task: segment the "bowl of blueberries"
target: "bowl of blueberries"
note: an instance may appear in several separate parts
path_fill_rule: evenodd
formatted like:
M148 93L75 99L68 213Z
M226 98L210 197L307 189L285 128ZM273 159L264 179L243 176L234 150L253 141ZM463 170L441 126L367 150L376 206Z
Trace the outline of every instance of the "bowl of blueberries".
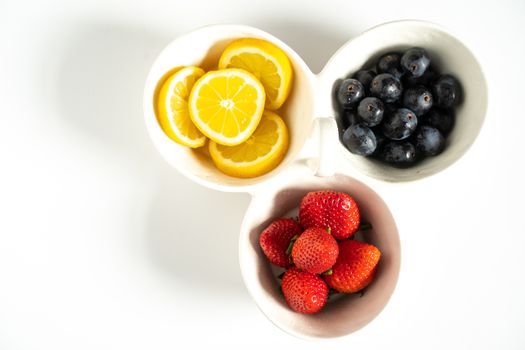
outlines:
M338 125L340 143L351 164L367 175L387 181L411 181L435 174L456 162L472 145L480 132L486 113L488 100L487 87L482 69L472 52L455 36L441 27L428 22L414 21L400 21L385 24L371 29L342 47L334 56L321 74L326 80L332 82L332 109ZM380 43L379 47L370 43Z

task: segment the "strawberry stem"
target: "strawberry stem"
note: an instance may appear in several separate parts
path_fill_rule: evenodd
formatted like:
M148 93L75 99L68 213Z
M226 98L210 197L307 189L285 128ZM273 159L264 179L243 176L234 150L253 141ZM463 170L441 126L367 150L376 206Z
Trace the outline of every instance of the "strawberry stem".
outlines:
M293 245L297 239L298 239L299 235L296 235L292 237L288 246L285 253L289 256L291 257L291 254Z
M330 275L334 272L333 271L331 268L326 271L321 274L323 275Z
M358 231L362 231L369 230L373 228L371 223L363 222L359 225Z
M327 227L326 231L327 231L330 235L332 231L330 227Z

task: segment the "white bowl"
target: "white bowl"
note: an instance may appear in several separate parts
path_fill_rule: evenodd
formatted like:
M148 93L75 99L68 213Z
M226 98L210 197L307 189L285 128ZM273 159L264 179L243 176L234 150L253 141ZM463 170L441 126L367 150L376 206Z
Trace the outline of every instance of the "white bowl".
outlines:
M326 177L315 176L306 168L301 171L297 169L284 174L279 183L254 197L246 213L241 229L239 245L239 259L243 279L251 295L263 313L276 325L285 331L296 336L309 339L330 338L345 336L363 327L375 318L385 306L393 292L398 279L401 257L399 236L395 222L387 206L377 193L361 182L342 174ZM318 314L306 315L294 312L288 307L280 290L280 284L275 272L259 246L259 236L263 229L276 218L284 217L292 210L298 206L302 198L308 191L329 189L349 193L357 202L364 221L372 223L373 228L363 234L367 242L377 246L382 253L375 278L367 288L363 296L353 295L342 295L331 303L330 299L327 304Z
M147 77L144 93L143 103L146 125L151 138L155 146L167 162L188 178L202 185L218 190L236 192L254 192L259 184L264 184L267 180L277 175L285 168L296 160L311 132L312 125L315 77L300 57L290 48L278 39L267 33L252 27L237 25L211 25L190 32L177 38L162 51L154 63ZM236 178L225 175L216 168L207 153L207 146L196 150L179 145L166 136L159 124L156 117L154 103L156 93L167 73L177 67L192 65L199 66L206 70L217 69L217 64L220 56L225 47L233 40L242 37L251 37L265 39L277 45L284 50L290 59L294 70L294 78L291 93L284 105L279 111L290 131L290 143L288 151L284 159L278 167L269 173L257 178L245 179Z
M346 43L335 53L318 76L321 93L316 94L320 102L319 110L329 110L328 115L338 115L328 91L332 91L335 80L344 78L376 61L383 54L393 51L402 51L416 46L425 48L429 52L433 64L444 74L451 74L458 78L463 88L464 100L456 110L456 120L454 128L447 139L447 146L443 152L437 156L427 158L415 166L405 169L400 169L350 153L339 142L338 147L352 166L364 175L391 182L416 180L438 173L459 160L474 142L479 133L484 122L488 104L487 85L481 66L467 46L445 29L430 22L414 21L399 21L385 24L372 28Z
M487 86L481 67L469 49L459 40L442 28L432 23L416 21L399 21L378 26L351 40L336 52L319 75L314 75L299 56L283 42L269 34L252 27L233 25L218 25L205 27L188 33L174 40L157 58L147 78L143 101L146 126L154 144L166 161L188 178L200 184L217 190L250 193L253 198L242 224L239 240L239 252L242 275L250 294L266 316L279 327L294 335L307 338L329 338L347 335L361 328L375 318L385 306L394 290L398 277L400 265L400 242L395 222L388 208L379 195L362 182L372 177L389 182L410 181L436 174L460 159L474 142L483 124L487 107ZM253 37L266 39L282 48L290 58L294 71L294 81L291 95L280 113L289 127L291 139L290 147L282 163L270 173L251 179L240 179L227 176L216 169L205 150L194 150L178 145L166 136L157 122L154 102L159 84L170 70L180 66L197 65L207 69L214 69L221 53L228 43L239 37ZM387 51L404 49L413 46L426 47L441 72L454 74L461 82L465 96L463 103L457 110L455 127L448 139L448 146L441 155L428 159L409 169L396 169L350 153L340 143L336 120L336 111L332 102L332 91L334 82L349 75ZM303 315L291 311L280 294L278 281L258 245L258 235L269 222L294 208L305 193L317 189L329 189L347 192L355 197L361 208L364 217L373 224L374 229L366 234L367 240L381 249L382 257L376 278L363 297L347 296L331 303L317 315ZM343 164L336 162L341 158L347 161ZM361 182L349 176L360 177Z

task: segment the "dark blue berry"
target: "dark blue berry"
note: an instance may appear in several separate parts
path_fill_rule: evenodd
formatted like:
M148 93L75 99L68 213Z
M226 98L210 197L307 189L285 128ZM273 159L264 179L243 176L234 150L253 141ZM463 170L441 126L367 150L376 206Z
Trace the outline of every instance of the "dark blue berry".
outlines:
M430 91L424 86L421 85L419 86L407 89L404 91L403 102L403 106L413 111L418 117L424 114L429 111L433 104L433 97Z
M376 75L375 71L369 70L360 70L354 74L353 78L361 82L365 89L365 91L368 91L371 82Z
M401 59L401 54L397 52L390 52L380 57L377 63L377 69L379 73L388 73L393 75L399 79L405 74L402 68L400 63Z
M428 125L437 128L445 136L449 134L453 127L455 118L454 114L452 110L444 110L433 108L427 113L425 115L421 120L421 124Z
M365 95L365 91L364 87L361 82L355 79L346 79L342 81L337 90L337 100L342 108L351 108L362 99Z
M444 108L450 108L456 105L460 102L461 94L461 87L458 81L453 76L449 75L442 75L434 81L432 85L432 89L434 96L436 106Z
M392 140L402 140L408 138L415 130L417 126L417 118L415 114L410 110L405 108L401 108L392 113L386 115L382 123L382 130L385 136Z
M367 156L373 154L377 146L376 139L375 135L370 128L364 125L360 124L354 124L345 131L343 135L343 143L348 150L352 153L359 155Z
M430 64L430 57L425 49L416 47L410 49L405 52L401 58L401 65L407 74L414 77L420 77L423 75Z
M416 150L413 144L407 141L395 142L397 141L391 141L385 144L379 156L382 160L396 167L407 167L415 163L417 158L416 155Z
M400 80L391 74L387 73L383 73L376 76L372 81L370 85L370 91L371 95L380 98L384 102L389 103L397 101L401 97L402 93L402 86Z
M370 127L375 126L379 124L383 118L385 108L383 102L379 99L375 97L367 97L360 101L357 109L357 113L362 123Z
M416 149L426 156L434 156L442 152L445 147L445 139L439 130L433 127L424 125L419 127L415 134L415 137L414 137Z

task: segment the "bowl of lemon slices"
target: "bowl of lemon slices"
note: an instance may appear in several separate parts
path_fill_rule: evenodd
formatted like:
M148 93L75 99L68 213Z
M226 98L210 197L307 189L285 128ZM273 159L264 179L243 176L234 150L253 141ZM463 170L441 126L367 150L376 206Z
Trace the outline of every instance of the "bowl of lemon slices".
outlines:
M231 191L244 191L265 181L276 175L297 157L310 133L311 125L305 122L311 114L313 106L299 101L313 101L310 81L314 77L302 60L287 46L271 35L250 27L234 25L221 25L204 27L179 37L164 49L155 62L147 79L144 97L144 110L149 133L157 148L167 161L185 175L195 181L209 187Z

